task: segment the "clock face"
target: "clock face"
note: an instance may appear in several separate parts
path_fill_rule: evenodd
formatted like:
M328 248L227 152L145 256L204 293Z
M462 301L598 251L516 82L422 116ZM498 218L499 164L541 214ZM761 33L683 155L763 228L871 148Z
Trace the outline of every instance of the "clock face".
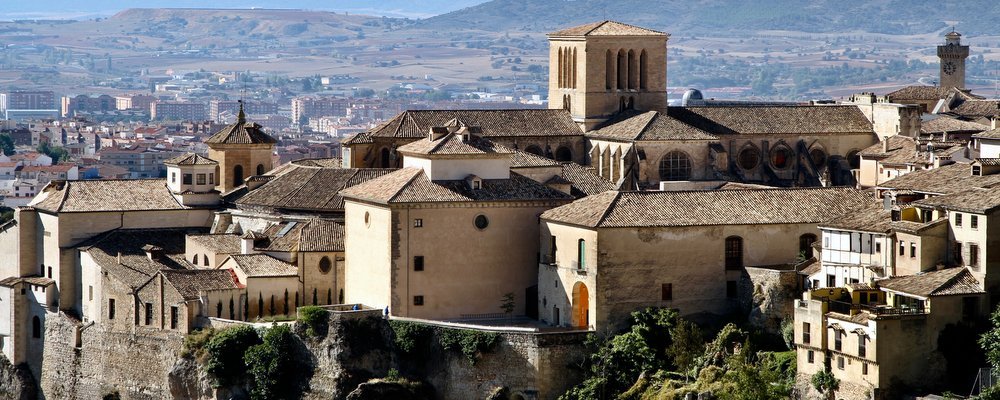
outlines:
M954 73L956 70L956 66L954 62L950 61L947 61L943 63L942 67L942 71L946 74L950 75Z

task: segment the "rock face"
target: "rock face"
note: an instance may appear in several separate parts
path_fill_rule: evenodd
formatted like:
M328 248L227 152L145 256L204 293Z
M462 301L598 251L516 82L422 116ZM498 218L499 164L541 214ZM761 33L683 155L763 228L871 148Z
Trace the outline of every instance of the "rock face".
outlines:
M37 385L29 370L24 366L15 366L10 363L7 358L0 354L0 398L15 400L33 400L37 398Z
M532 399L553 399L583 379L577 370L567 367L580 363L587 356L583 344L586 333L542 334L502 333L491 349L478 355L474 363L459 351L443 349L438 339L441 330L450 328L434 327L419 353L405 353L396 348L393 328L376 312L330 313L326 329L310 334L302 324L295 324L295 359L302 362L302 399L415 399L487 398L499 388L504 388L511 398ZM46 322L45 349L41 363L39 385L35 385L27 369L0 365L0 399L36 399L34 388L39 387L44 398L97 398L116 393L123 399L221 399L246 398L246 387L214 388L201 362L189 356L182 356L184 339L180 334L152 330L129 333L104 332L98 326L89 326L77 337L78 323L68 318L54 317ZM393 368L412 384L372 379L387 376Z

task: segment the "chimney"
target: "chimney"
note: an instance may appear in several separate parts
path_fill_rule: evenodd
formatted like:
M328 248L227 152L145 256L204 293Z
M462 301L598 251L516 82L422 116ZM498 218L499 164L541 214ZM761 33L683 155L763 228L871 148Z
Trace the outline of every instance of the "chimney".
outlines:
M163 250L161 247L150 244L146 244L142 249L146 254L149 260L155 261L161 258L163 254ZM121 252L118 256L120 257Z
M883 139L881 143L882 145L882 153L888 153L888 143L889 137L887 137Z
M240 254L246 255L247 254L253 254L255 253L254 249L257 242L267 238L268 237L264 235L251 230L249 230L241 237L241 249Z
M122 264L122 253L119 251L117 254L117 262L119 265Z

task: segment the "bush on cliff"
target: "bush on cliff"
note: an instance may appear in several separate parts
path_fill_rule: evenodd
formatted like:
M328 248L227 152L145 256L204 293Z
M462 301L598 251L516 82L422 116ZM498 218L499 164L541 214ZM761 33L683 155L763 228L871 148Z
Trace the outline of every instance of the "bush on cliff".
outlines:
M422 350L427 349L429 341L433 333L433 329L426 325L403 321L395 320L390 320L389 323L394 333L394 341L396 348L402 352L410 355L414 355Z
M441 329L439 336L439 343L443 348L461 352L473 365L476 362L478 354L487 352L499 342L500 336L497 332L489 332L461 329Z
M321 307L315 306L305 306L298 309L299 317L298 322L303 324L306 328L307 335L311 337L323 337L327 334L328 326L329 312Z
M298 398L297 376L298 366L294 358L294 335L288 325L275 325L265 332L262 343L250 347L245 353L244 360L248 368L250 392L251 398L255 400L274 399L293 399Z
M251 326L241 325L219 331L210 338L205 348L207 354L206 371L213 376L216 387L223 387L241 384L247 371L247 365L244 359L244 353L253 346L261 343L260 337Z

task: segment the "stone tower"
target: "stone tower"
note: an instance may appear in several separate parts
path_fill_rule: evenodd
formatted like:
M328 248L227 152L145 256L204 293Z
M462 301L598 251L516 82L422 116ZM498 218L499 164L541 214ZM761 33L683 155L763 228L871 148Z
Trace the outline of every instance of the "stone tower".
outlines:
M241 101L237 122L225 127L205 141L209 148L209 158L219 163L219 170L217 175L216 188L223 193L227 192L243 184L247 177L255 175L262 175L273 168L272 154L277 140L264 132L259 124L246 121L243 106Z
M969 46L965 45L961 45L961 34L953 30L945 36L946 40L945 44L937 47L937 51L940 62L940 73L939 86L942 88L957 88L961 89L965 88L965 61L969 54Z
M664 109L667 105L666 90L666 43L669 36L664 33L613 21L604 21L570 28L549 34L550 49L549 108L569 110L574 120L585 130L590 130L616 113L629 109L648 110Z

